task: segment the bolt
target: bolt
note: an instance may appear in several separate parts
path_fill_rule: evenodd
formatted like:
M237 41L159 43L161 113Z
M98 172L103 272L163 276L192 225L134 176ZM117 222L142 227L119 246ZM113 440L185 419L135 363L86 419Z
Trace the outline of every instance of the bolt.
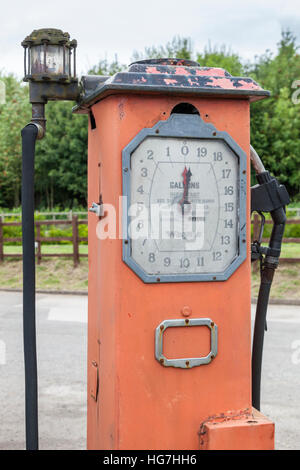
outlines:
M192 311L192 309L188 306L184 306L181 310L181 314L185 317L187 317L191 315Z

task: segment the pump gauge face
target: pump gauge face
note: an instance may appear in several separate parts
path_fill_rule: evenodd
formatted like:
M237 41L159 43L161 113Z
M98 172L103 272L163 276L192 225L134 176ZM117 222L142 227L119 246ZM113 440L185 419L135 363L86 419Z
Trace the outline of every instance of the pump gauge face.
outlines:
M169 282L226 280L245 258L245 156L243 152L227 134L212 132L212 126L204 123L199 116L190 116L172 115L169 121L173 121L172 134L174 134L174 123L185 125L190 122L192 126L193 136L188 135L192 128L186 130L185 136L168 135L168 122L160 123L162 128L137 140L123 152L124 187L127 207L124 218L126 230L123 243L124 261L146 282ZM197 120L199 137L193 125ZM182 126L178 132L182 133Z

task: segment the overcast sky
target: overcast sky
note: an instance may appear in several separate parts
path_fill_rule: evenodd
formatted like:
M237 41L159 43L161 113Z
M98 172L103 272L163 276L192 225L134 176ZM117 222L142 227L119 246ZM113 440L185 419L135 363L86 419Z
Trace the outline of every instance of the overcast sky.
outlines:
M204 0L186 0L182 1L160 0L143 1L139 0L97 0L81 1L73 0L26 1L14 0L6 1L2 0L0 4L0 70L14 73L21 77L23 73L23 50L20 43L33 29L53 27L68 31L78 42L78 72L84 73L101 59L113 60L116 53L121 63L129 63L134 50L143 51L145 46L165 44L176 35L191 37L194 48L200 51L210 41L214 46L225 44L245 60L253 60L255 55L263 53L267 48L275 52L282 28L290 28L300 41L300 10L297 0L253 0L246 2L235 0Z

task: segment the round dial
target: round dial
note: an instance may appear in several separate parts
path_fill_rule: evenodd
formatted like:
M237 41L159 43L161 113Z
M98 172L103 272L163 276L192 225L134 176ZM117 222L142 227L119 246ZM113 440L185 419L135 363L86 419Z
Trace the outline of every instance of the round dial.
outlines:
M131 257L148 275L164 275L222 273L238 255L239 245L239 159L223 140L148 136L131 154L129 226L129 234L131 238Z

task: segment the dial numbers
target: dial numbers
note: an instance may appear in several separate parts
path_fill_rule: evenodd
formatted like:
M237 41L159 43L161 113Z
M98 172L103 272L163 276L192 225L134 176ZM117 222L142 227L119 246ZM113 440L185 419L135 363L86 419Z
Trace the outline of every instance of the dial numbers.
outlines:
M131 205L137 205L139 212L135 212L130 221L134 230L131 245L131 257L149 274L222 273L238 255L238 182L239 169L238 158L223 141L196 138L183 140L179 138L147 137L131 155Z

